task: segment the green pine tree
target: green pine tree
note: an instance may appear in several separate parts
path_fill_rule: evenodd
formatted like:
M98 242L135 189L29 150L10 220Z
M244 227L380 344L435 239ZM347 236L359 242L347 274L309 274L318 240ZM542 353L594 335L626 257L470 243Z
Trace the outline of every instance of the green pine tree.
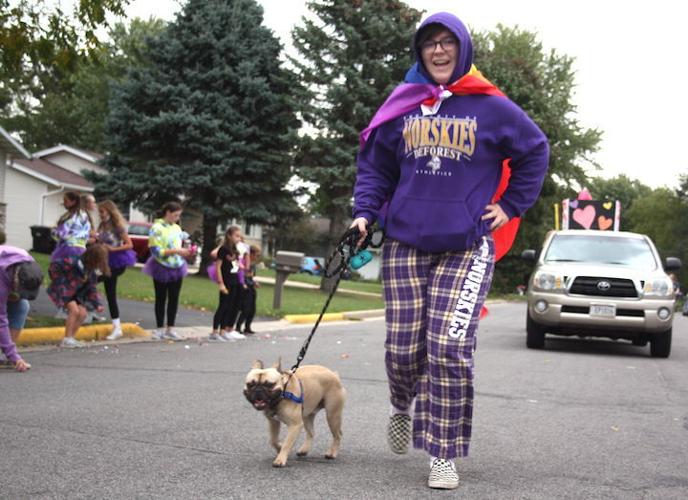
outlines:
M304 120L312 132L303 137L295 163L300 177L318 184L311 201L313 210L330 219L330 241L334 242L339 237L351 215L352 192L356 171L356 157L359 146L358 134L368 123L378 108L396 85L400 83L413 61L410 42L422 13L397 0L320 0L308 2L308 6L317 19L303 19L303 24L293 30L293 42L299 56L291 59L305 88L301 111Z
M106 166L111 174L98 179L97 186L104 193L119 201L131 201L150 210L175 197L182 198L186 207L198 209L203 214L203 241L202 270L215 243L218 225L237 217L251 223L274 223L279 215L293 210L295 204L284 186L291 176L289 132L297 127L291 96L294 75L282 69L279 59L281 47L273 33L263 25L263 9L253 0L189 0L175 20L159 36L148 40L148 65L131 70L126 81L114 89L108 125Z

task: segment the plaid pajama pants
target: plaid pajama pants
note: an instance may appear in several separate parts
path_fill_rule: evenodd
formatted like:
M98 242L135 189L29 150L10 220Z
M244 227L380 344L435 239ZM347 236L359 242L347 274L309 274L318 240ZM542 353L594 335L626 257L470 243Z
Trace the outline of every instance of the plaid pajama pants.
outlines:
M432 456L449 459L467 456L471 433L473 394L473 355L476 345L476 334L480 311L489 290L494 268L494 244L491 237L483 237L469 250L458 252L432 253L424 252L397 241L387 241L383 248L382 272L386 313L386 367L393 406L403 412L408 411L415 397L415 413L413 419L413 447L425 450Z

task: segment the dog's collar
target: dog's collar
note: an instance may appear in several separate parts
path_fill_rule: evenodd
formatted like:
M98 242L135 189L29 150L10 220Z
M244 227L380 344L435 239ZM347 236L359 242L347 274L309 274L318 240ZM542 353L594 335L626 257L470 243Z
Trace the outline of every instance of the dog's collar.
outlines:
M299 384L301 396L297 396L291 392L285 390L282 394L282 398L290 400L298 404L303 404L304 399L303 398L304 391L303 390L303 386L301 380L297 378Z

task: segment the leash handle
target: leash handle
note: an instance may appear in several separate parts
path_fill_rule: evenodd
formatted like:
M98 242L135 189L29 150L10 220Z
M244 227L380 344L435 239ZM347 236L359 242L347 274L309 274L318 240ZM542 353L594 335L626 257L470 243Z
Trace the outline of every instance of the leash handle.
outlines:
M338 276L332 290L327 299L320 314L315 323L309 335L305 341L297 357L296 363L292 366L291 371L292 375L295 373L305 356L310 343L330 303L336 292L345 270L348 268L352 258L364 251L368 246L375 248L379 248L384 241L384 233L379 229L372 227L368 229L366 237L360 247L356 245L360 236L359 228L353 227L348 229L342 237L330 256L327 260L325 266L323 273L327 279ZM341 260L333 272L329 272L330 265L338 254ZM377 234L382 234L379 242L373 242L373 236Z

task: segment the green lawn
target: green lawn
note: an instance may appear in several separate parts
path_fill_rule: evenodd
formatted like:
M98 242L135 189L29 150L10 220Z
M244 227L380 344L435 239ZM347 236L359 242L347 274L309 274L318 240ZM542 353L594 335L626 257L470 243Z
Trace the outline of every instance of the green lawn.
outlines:
M262 285L258 291L257 310L257 316L270 317L280 317L289 314L305 314L320 313L328 295L318 290L313 290L284 287L282 295L282 308L278 310L272 309L273 293L274 287L270 285ZM180 303L185 306L207 311L214 311L218 303L218 293L217 286L206 278L191 275L185 278L182 288ZM120 297L149 302L153 302L154 298L153 281L137 268L131 268L118 280L118 292ZM339 312L357 310L379 309L383 307L383 302L381 298L356 296L338 293L333 299L327 312ZM49 283L47 271L49 260L49 255L33 253L34 257L44 270L46 278L45 285Z

